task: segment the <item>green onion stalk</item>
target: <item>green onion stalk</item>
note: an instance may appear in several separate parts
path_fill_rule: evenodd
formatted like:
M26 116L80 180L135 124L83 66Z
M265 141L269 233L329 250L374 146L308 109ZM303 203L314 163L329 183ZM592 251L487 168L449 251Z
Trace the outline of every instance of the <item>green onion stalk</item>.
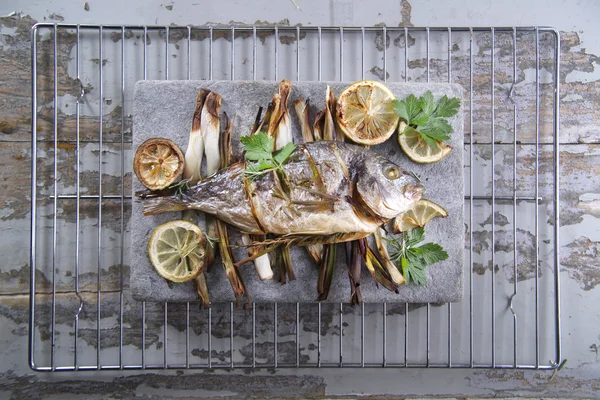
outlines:
M263 254L253 260L257 274L260 280L271 280L273 277L273 272L268 254ZM268 124L273 112L274 104L270 103L266 111L264 119L261 122L262 106L259 110L254 125L251 130L251 135L258 133L266 123ZM242 243L247 247L249 256L251 257L255 254L256 250L255 248L251 246L254 241L264 241L266 237L255 235L252 237L246 233L241 236Z
M274 150L279 150L289 143L293 143L291 121L288 108L288 100L291 93L292 85L289 80L282 80L279 85L279 93L274 94L273 101L275 109L271 117L268 130L268 134L275 138L275 146ZM289 246L281 246L276 250L278 253L277 259L281 268L280 283L285 284L287 280L295 280L295 275L292 264ZM280 180L285 190L287 177L280 175Z
M205 139L201 127L202 113L206 99L210 92L210 90L202 88L197 95L195 109L192 120L192 124L187 149L185 155L183 178L188 184L194 184L201 179L201 168L202 160L205 148ZM214 262L214 250L211 251L212 247L209 243L206 248L205 257L205 262L203 270L195 279L197 289L201 305L209 308L211 304L205 274L207 267ZM191 210L183 211L183 219L187 220L193 223L197 222L198 212Z

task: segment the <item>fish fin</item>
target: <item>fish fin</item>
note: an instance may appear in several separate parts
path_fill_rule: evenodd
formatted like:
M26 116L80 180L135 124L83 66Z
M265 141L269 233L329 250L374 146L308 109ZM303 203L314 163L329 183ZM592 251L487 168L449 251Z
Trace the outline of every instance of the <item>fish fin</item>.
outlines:
M182 211L188 208L185 203L180 200L176 199L172 197L156 197L154 198L149 198L143 199L143 214L144 216L159 214L167 212Z

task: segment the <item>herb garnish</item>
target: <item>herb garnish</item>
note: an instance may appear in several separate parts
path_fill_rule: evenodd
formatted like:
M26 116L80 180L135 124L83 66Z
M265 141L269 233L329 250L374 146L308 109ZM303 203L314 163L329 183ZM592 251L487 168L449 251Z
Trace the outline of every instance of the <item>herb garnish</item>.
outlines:
M448 255L441 245L433 243L428 243L418 246L416 245L424 240L424 229L419 227L403 233L397 237L391 237L385 238L389 245L390 258L402 272L402 274L408 283L412 282L418 285L425 286L427 282L425 270L426 266L447 259Z
M409 129L415 129L424 141L432 148L437 147L436 141L442 142L450 139L449 133L453 131L445 118L454 116L457 113L460 106L460 99L456 98L448 98L445 94L436 104L431 92L427 91L424 95L418 98L412 94L408 96L405 100L392 100L397 115L406 122L407 127L398 134L404 134Z
M189 190L189 186L190 180L188 179L182 179L182 180L171 185L166 188L169 189L175 189L175 193L174 195L179 199L183 198L183 193L188 190Z
M274 142L274 138L263 132L259 132L251 136L242 136L240 140L243 146L245 153L245 158L248 162L244 171L245 175L249 178L253 180L270 171L275 170L282 170L283 165L294 151L297 147L292 143L288 143L278 151L273 152Z
M210 236L206 233L204 233L204 235L207 241L211 248L215 248L216 246L220 241L220 239L219 238Z

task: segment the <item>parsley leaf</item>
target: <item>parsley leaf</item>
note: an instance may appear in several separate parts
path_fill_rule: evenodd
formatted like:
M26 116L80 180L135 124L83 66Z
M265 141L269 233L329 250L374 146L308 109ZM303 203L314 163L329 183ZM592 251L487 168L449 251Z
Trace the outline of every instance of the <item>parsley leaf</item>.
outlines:
M415 129L420 135L423 140L432 148L437 147L437 143L451 139L449 135L453 130L445 118L453 116L457 113L460 106L460 99L456 98L449 98L445 95L436 103L432 93L429 91L418 98L412 94L408 96L405 100L394 100L393 103L395 112L400 118L406 122L407 126L400 134L404 134L410 129Z
M406 103L405 101L402 101L395 99L392 102L393 107L394 105L395 112L399 117L405 121L407 121L407 125L411 119L408 113Z
M393 100L392 103L395 108L395 113L409 125L413 124L413 119L417 118L421 111L419 104L419 100L412 93L404 100Z
M410 248L411 247L415 245L424 240L424 228L420 227L416 227L406 233L407 239L407 244Z
M460 99L456 98L449 99L445 94L439 101L434 113L433 112L434 116L441 117L451 117L457 114L460 103Z
M445 260L449 257L447 253L440 244L432 243L428 243L413 249L418 257L420 257L426 265L437 263L436 262Z
M275 162L279 164L283 164L290 156L294 151L297 147L292 143L288 143L285 145L279 150L274 154L273 158Z
M250 136L244 136L240 138L245 154L245 158L248 162L244 171L245 175L252 180L256 179L267 172L273 170L282 170L283 165L294 151L296 147L293 143L289 143L273 154L274 139L263 131Z
M274 139L263 132L260 132L251 136L242 136L240 140L245 151L245 159L253 161L258 161L264 159L272 159L272 155L274 144Z
M407 97L406 102L407 111L408 115L411 120L417 117L421 110L419 107L419 100L412 94Z
M434 111L436 107L435 101L431 91L427 91L424 95L419 98L419 102L418 103L423 113L427 115L431 115Z
M402 274L408 283L413 283L417 285L427 285L426 267L431 264L448 259L448 255L441 245L433 243L428 243L420 246L416 246L424 240L424 229L419 227L404 233L397 237L390 237L386 238L391 259L402 272Z
M440 118L430 118L427 122L425 126L420 128L419 132L424 140L429 144L429 141L426 139L431 139L435 144L435 141L444 141L450 139L450 136L447 134L452 132L452 128L444 119Z
M425 270L425 265L411 264L409 260L409 267L411 268L407 268L407 272L404 276L408 283L412 282L413 283L420 286L426 286L427 282L427 276Z
M430 117L429 115L422 113L421 113L415 117L412 121L412 124L418 127L421 126L425 126L427 123Z

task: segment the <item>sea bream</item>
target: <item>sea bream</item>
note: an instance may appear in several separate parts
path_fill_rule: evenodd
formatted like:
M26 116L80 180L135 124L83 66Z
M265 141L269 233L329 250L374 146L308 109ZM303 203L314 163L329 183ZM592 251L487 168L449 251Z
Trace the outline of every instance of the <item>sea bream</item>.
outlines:
M411 173L403 170L397 165L367 148L347 143L321 141L299 145L284 164L281 171L273 170L254 178L246 176L244 162L235 163L194 185L177 192L146 192L139 194L144 203L144 216L174 211L197 210L211 214L248 234L272 234L291 244L307 244L341 242L366 237L390 219L411 208L424 192L424 188Z

